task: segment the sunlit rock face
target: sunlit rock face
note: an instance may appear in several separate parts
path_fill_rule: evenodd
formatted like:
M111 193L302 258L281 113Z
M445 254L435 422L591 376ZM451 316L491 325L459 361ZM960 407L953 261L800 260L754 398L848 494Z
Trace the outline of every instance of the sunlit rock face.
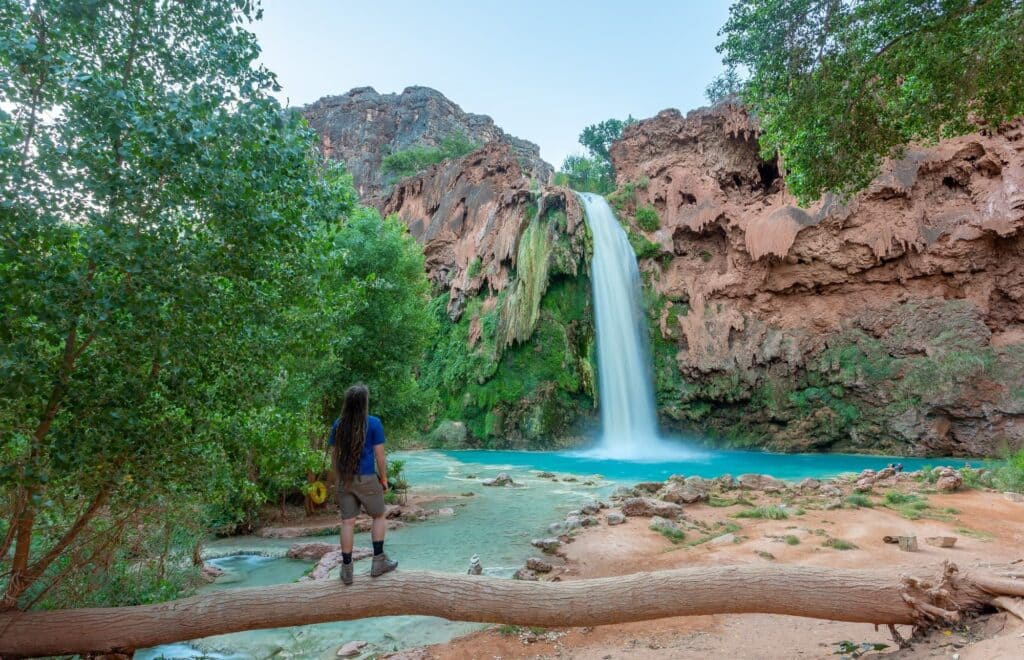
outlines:
M478 144L497 142L507 144L527 175L541 183L547 183L553 170L551 166L540 158L538 146L530 142L508 135L488 116L464 112L459 106L434 89L415 86L407 88L399 94L380 94L371 87L355 88L342 95L324 97L302 109L302 113L319 136L322 152L328 157L345 163L364 202L372 204L378 203L388 183L380 165L385 155L417 146L437 146L445 137L461 135Z
M800 209L782 184L777 163L760 158L756 127L740 106L723 104L686 115L671 109L629 127L611 150L620 190L616 204L638 234L657 244L658 251L641 262L658 305L652 312L662 350L656 369L663 416L682 425L696 424L728 433L735 441L782 449L820 448L970 455L991 453L1001 444L1024 444L1024 122L1018 120L995 130L908 149L903 159L888 163L873 184L844 204L830 197ZM643 231L631 218L639 207L653 207L661 222L655 231Z

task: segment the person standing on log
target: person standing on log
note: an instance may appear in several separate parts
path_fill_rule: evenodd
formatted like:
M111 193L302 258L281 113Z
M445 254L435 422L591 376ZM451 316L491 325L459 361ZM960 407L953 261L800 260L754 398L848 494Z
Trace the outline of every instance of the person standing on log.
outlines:
M341 533L342 556L341 581L348 586L353 583L353 569L352 558L355 520L361 507L372 518L371 535L373 546L371 577L376 577L395 569L398 563L389 559L383 549L386 529L384 493L388 487L383 425L378 417L369 415L369 391L365 385L357 384L346 390L341 416L334 422L329 441L332 446L332 463L339 476L337 491L342 520Z

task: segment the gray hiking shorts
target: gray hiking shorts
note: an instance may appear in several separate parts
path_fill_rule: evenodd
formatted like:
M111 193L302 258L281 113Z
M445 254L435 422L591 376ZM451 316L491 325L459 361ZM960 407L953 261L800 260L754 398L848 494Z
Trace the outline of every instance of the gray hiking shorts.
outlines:
M377 517L385 514L385 507L383 487L376 474L372 475L356 475L347 488L341 483L336 490L342 519L346 520L354 518L358 515L361 507L370 517Z

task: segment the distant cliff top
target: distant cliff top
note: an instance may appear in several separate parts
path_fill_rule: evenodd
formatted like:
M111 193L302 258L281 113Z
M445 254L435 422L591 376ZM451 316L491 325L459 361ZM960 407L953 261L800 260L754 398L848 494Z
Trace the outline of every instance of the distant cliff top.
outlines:
M508 135L488 116L464 112L458 105L436 90L426 87L415 86L404 89L400 94L380 94L371 87L357 87L342 95L326 96L302 109L302 113L320 136L322 150L327 157L344 162L353 175L355 184L364 202L372 203L380 197L386 182L381 171L381 161L387 154L418 146L438 146L444 138L457 134L479 143L498 141L509 145L526 173L541 182L547 182L553 171L552 166L541 159L537 144Z

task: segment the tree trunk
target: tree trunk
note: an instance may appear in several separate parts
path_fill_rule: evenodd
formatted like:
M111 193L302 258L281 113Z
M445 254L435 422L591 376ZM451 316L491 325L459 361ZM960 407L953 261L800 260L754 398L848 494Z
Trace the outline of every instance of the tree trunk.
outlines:
M728 613L767 613L876 624L927 624L938 619L952 620L990 606L996 596L1024 596L1024 581L979 574L963 574L947 563L935 577L925 579L903 576L893 571L845 570L798 566L741 566L693 568L569 582L526 582L475 576L401 571L378 578L360 577L348 588L336 580L224 591L156 605L6 613L0 614L0 656L11 657L129 650L230 632L391 615L430 615L452 620L564 627L602 625L677 616Z

